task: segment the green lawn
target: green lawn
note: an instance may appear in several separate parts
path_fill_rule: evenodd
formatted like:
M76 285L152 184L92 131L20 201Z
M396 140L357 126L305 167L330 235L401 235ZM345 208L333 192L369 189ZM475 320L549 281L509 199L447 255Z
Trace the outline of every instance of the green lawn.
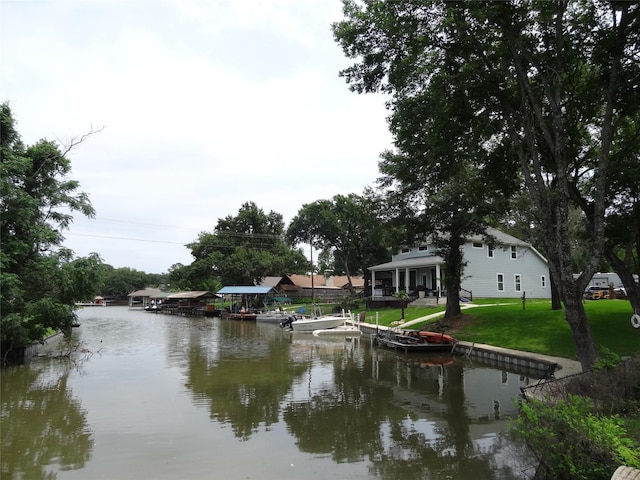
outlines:
M569 358L576 358L574 342L568 325L564 319L564 311L553 311L550 307L550 301L528 300L524 311L520 299L495 301L497 300L475 300L474 304L485 305L465 310L464 314L472 318L459 329L451 332L458 340L462 340ZM632 312L629 302L624 300L596 300L585 302L585 309L596 341L599 347L607 349L621 356L640 354L640 329L634 329L631 325L630 319ZM374 324L377 312L379 325L387 325L401 317L401 309L382 309L377 311L367 311L367 321ZM437 309L429 308L405 308L405 320L407 321L444 310L444 306ZM410 328L422 328L426 324L417 324Z

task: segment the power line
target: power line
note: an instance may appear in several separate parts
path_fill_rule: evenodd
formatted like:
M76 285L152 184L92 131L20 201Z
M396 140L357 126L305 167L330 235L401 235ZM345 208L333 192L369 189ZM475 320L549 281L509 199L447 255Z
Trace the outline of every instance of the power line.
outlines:
M88 237L97 238L101 238L115 240L135 241L139 242L158 243L170 244L183 245L184 247L185 243L183 242L178 242L158 240L148 239L143 239L124 237L118 237L103 235L76 233L65 232L65 236L69 235L76 236Z

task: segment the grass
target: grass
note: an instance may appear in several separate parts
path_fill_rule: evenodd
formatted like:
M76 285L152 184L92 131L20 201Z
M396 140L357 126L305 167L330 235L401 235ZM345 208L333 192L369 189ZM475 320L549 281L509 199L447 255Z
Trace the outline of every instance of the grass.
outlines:
M481 343L549 355L577 359L576 352L570 328L564 318L564 310L557 311L551 310L550 300L528 300L524 311L520 299L504 300L484 300L474 300L474 304L483 306L463 310L463 317L451 322L448 331L458 339L477 343ZM622 300L594 300L585 302L585 310L596 342L601 350L606 349L621 356L635 355L640 354L640 329L634 329L631 325L630 318L633 312L628 301ZM401 310L396 308L367 311L367 321L374 324L377 312L379 325L388 325L401 318ZM444 311L444 307L432 308L410 308L405 308L405 322L440 311ZM436 320L432 320L428 322L415 324L410 328L423 328Z

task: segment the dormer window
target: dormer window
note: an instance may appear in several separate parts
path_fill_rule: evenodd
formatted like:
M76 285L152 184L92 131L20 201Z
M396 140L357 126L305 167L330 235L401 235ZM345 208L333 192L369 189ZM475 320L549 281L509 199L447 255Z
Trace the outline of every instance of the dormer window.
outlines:
M428 251L428 246L426 245L422 245L418 247L418 250L424 252Z
M475 248L482 249L483 247L483 243L481 242L473 242L473 248Z
M401 250L401 254L405 254L410 252L411 250L411 249L407 247L403 247Z

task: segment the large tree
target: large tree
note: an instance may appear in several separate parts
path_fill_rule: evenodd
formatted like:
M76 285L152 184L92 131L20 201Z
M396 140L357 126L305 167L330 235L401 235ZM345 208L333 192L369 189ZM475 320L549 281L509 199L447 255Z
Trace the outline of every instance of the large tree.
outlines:
M120 299L126 299L129 293L153 285L149 280L148 275L144 272L138 271L128 267L118 268L114 268L110 266L106 266L104 284L101 293L105 296L116 297Z
M631 2L579 1L538 2L533 0L488 2L454 2L403 0L365 0L361 2L343 0L345 20L334 25L334 34L348 57L356 59L356 64L342 72L354 90L361 92L384 91L392 94L391 117L396 118L398 104L409 102L419 109L418 98L428 94L443 81L451 82L451 91L465 91L478 120L469 124L470 131L491 131L487 145L502 145L518 162L520 175L535 207L535 221L543 239L552 279L558 289L583 367L589 368L599 355L581 301L581 294L601 260L605 239L605 217L612 146L625 144L625 130L619 127L638 112L638 45L640 5ZM593 254L578 279L573 278L569 216L572 206L583 202L589 209L588 242ZM427 125L415 134L428 138L435 134ZM446 114L442 107L423 114L430 118ZM500 176L517 175L506 162ZM631 105L625 102L628 95L632 97Z
M331 252L337 261L333 264L340 268L336 273L345 273L351 286L351 276L357 273L364 273L366 268L387 259L388 253L385 240L386 231L379 215L380 204L373 195L364 196L353 194L337 195L328 200L320 200L303 205L291 222L287 231L287 237L292 244L306 243L324 252ZM351 293L356 292L351 287Z
M194 261L187 269L185 277L190 284L210 285L213 280L225 285L252 285L258 283L266 276L276 276L304 272L308 267L308 262L300 250L290 248L284 240L284 223L281 214L272 211L267 214L253 202L243 203L236 216L231 215L219 220L213 232L202 232L195 241L186 246L191 249ZM172 271L172 276L180 276L177 271Z
M518 185L518 175L504 176L501 171L513 168L512 158L501 144L492 141L492 128L497 120L478 112L476 92L466 88L458 58L454 55L445 55L441 76L433 79L429 89L404 96L397 96L391 103L393 111L390 124L399 152L385 151L380 162L381 185L387 189L387 199L395 215L395 222L405 226L397 230L405 234L404 244L424 241L426 236L435 244L444 261L444 283L447 294L446 319L460 315L460 289L465 263L461 249L471 235L486 234L485 217L502 213L509 207L508 198ZM484 116L485 128L472 128L478 121L478 116Z
M62 247L62 231L70 225L74 211L91 217L94 213L86 194L78 191L79 183L68 178L72 166L66 155L81 140L72 142L70 146L62 148L53 142L42 140L26 148L19 137L9 105L4 102L0 107L0 146L2 158L0 165L0 236L2 240L0 255L0 302L2 351L5 356L13 349L41 340L49 329L69 331L75 317L73 311L76 302L90 298L100 290L103 272L102 261L96 253L84 258L74 259L71 251Z

